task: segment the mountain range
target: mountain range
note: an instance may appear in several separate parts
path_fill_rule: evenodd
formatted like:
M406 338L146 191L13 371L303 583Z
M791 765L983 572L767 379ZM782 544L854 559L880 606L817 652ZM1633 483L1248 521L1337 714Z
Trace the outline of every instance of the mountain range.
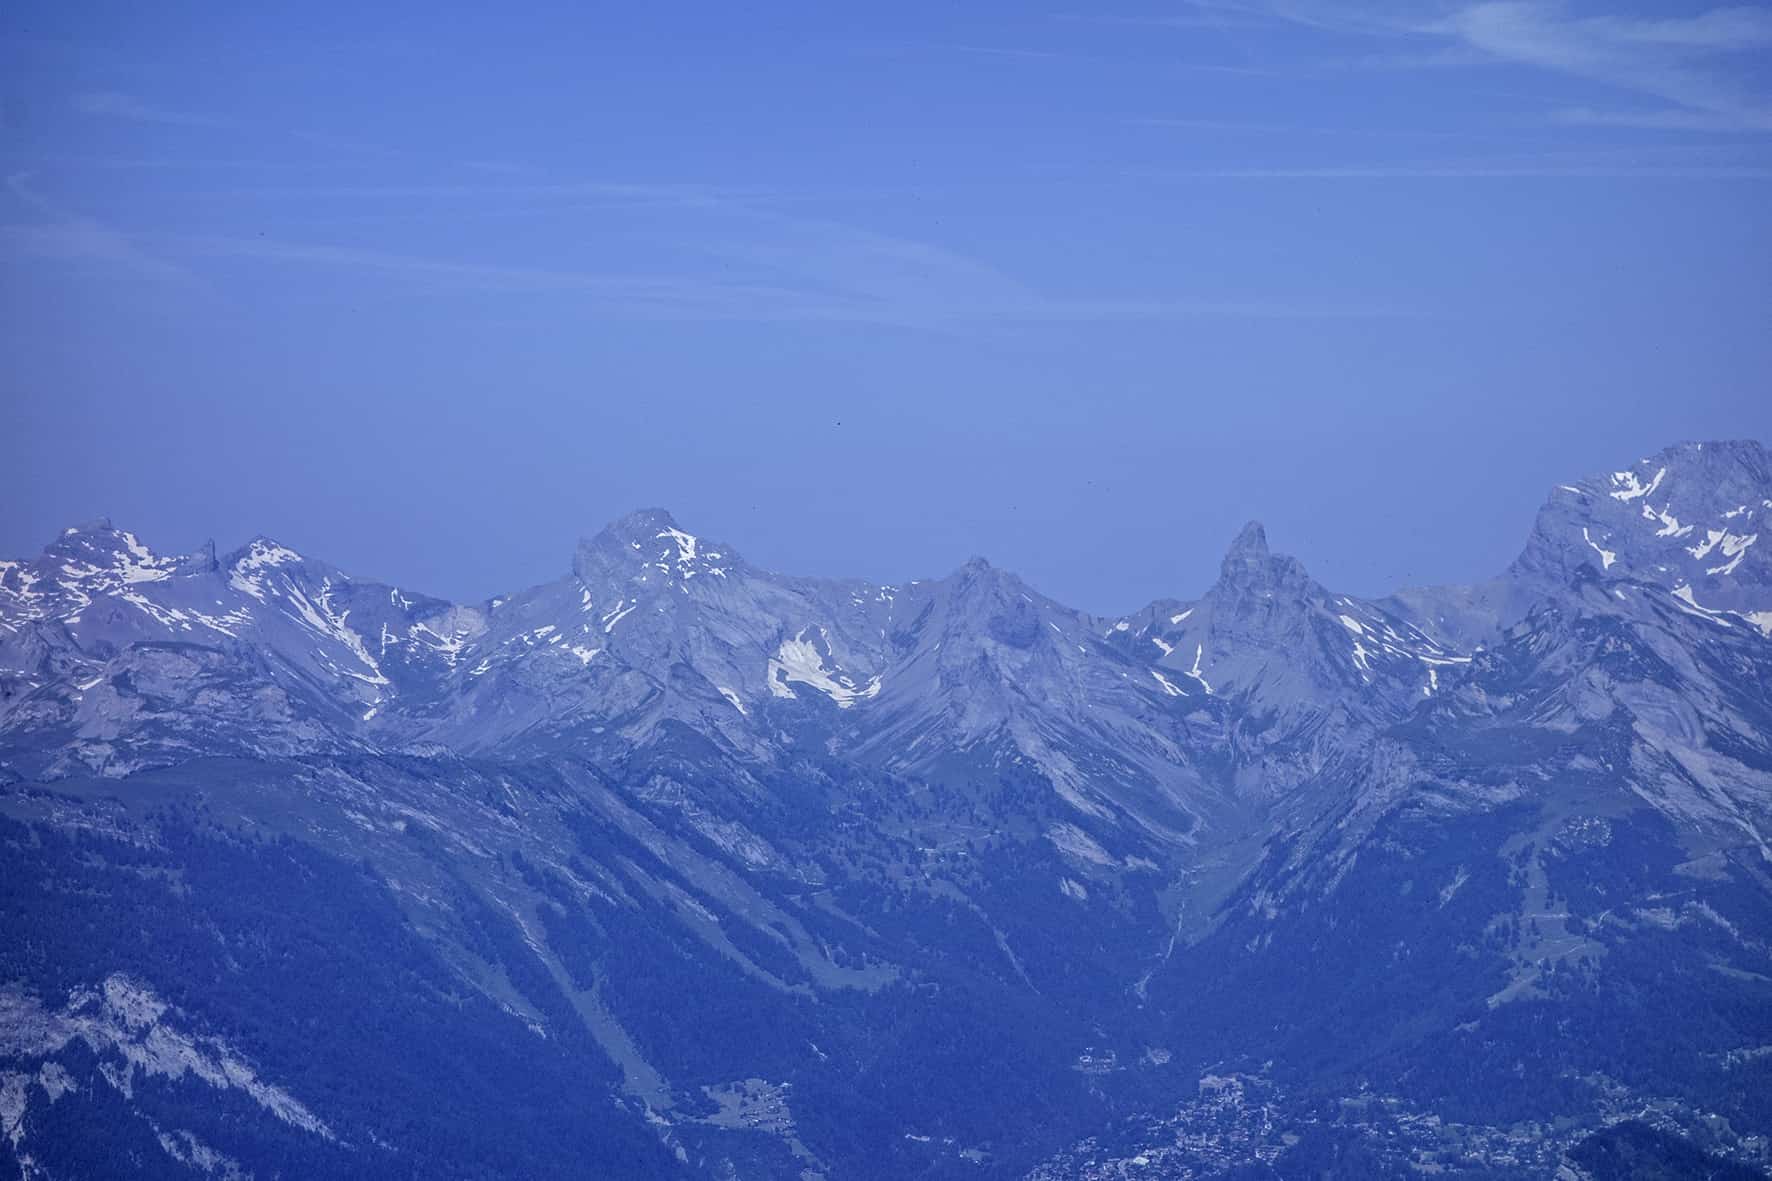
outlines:
M580 541L557 581L471 604L357 577L261 536L228 554L162 555L106 520L68 529L37 556L0 565L0 1139L22 1177L1404 1177L1764 1176L1772 1169L1772 538L1772 453L1756 442L1691 443L1552 489L1516 561L1489 581L1365 599L1328 590L1249 523L1205 591L1108 618L1066 607L980 558L943 577L895 585L781 576L652 508Z

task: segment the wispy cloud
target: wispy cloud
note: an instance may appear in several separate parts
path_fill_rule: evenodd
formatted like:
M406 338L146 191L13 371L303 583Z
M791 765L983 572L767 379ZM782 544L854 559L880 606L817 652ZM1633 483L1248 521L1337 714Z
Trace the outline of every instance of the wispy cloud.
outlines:
M285 172L309 174L324 166L308 160L260 159L237 157L161 156L112 156L46 153L30 155L28 162L33 168L63 170L82 170L162 172Z
M1772 11L1747 8L1718 8L1691 17L1647 20L1602 16L1575 17L1563 5L1508 0L1466 6L1427 28L1444 32L1500 61L1552 70L1659 99L1686 111L1706 115L1713 124L1732 123L1739 129L1772 130L1772 103L1764 92L1765 75L1755 89L1720 59L1772 49Z
M765 285L736 282L711 283L698 278L607 273L451 260L370 248L249 237L182 235L166 237L166 243L196 255L317 266L379 273L390 278L459 289L519 293L576 291L606 301L630 304L645 309L682 311L698 306L707 311L718 310L717 304L743 300L776 301L793 293Z
M270 136L283 135L314 148L337 155L361 159L393 159L409 154L351 137L313 130L268 128L242 118L164 106L130 93L109 90L84 92L72 95L71 104L75 110L84 114L142 124L153 124L200 129L252 129Z
M1094 11L1066 11L1052 14L1053 19L1088 24L1197 29L1216 31L1239 27L1257 29L1272 23L1269 15L1254 6L1202 3L1191 4L1159 15L1131 15Z
M1552 122L1565 126L1627 128L1664 131L1735 133L1745 129L1740 117L1682 108L1631 109L1597 109L1590 107L1569 107L1550 112Z
M1493 179L1649 180L1662 181L1715 180L1764 181L1772 178L1772 161L1755 148L1737 144L1661 144L1629 146L1545 149L1399 160L1372 159L1349 162L1238 165L1146 171L1143 175L1163 180L1470 180Z
M1478 130L1374 126L1332 126L1223 119L1171 117L1133 119L1133 125L1212 134L1298 136L1384 140L1459 141L1509 141L1519 143L1548 143L1546 132L1535 128L1533 134L1522 135L1508 130L1488 131Z
M265 185L209 190L206 195L229 197L285 197L305 201L320 199L353 199L398 201L461 199L475 201L498 198L533 200L556 199L590 199L663 205L704 206L781 196L780 189L763 186L733 186L692 183L550 182L507 183L395 183L324 185Z
M1402 164L1310 167L1285 167L1175 171L1164 174L1173 179L1323 180L1402 179L1630 179L1669 180L1772 180L1772 167L1736 166L1633 167L1622 165L1558 165Z
M84 114L115 118L133 122L205 128L237 127L237 121L220 116L163 107L129 94L112 91L98 91L75 94L72 101L74 108Z
M973 44L940 44L932 47L952 52L998 58L1033 60L1055 60L1067 56L1056 51L1006 46L997 46Z
M957 54L1014 62L1103 66L1123 68L1126 63L1124 55L1107 52L1090 52L1069 46L1058 49L972 43L937 42L858 46L854 51L864 56L906 58L916 54L932 52ZM1194 73L1272 77L1284 72L1270 67L1214 61L1185 61L1165 60L1162 65L1168 70ZM1104 24L1170 23L1121 20L1103 17Z
M4 185L16 200L39 216L39 222L0 224L0 242L7 253L105 266L108 273L161 281L191 282L191 273L143 249L131 237L95 219L72 214L53 203L31 187L29 173L17 173L7 177Z
M1619 41L1721 51L1772 48L1772 10L1744 6L1716 9L1688 18L1623 20L1612 19L1590 22L1600 25L1610 37Z
M598 181L441 183L236 188L181 194L187 204L201 196L287 198L302 208L322 208L322 220L348 215L330 230L293 231L286 216L279 234L162 232L127 235L94 220L71 216L39 197L20 177L13 189L42 218L38 225L6 227L0 241L15 251L92 261L168 278L186 274L171 258L217 285L254 281L250 267L332 271L347 283L393 283L421 292L512 297L542 294L605 318L862 323L947 331L997 324L1174 321L1203 318L1374 318L1414 314L1352 295L1297 298L1282 292L1158 292L1153 294L1041 289L974 255L932 242L788 211L803 194L756 186ZM392 215L402 227L428 215L477 216L525 212L551 218L555 247L540 255L527 241L514 253L501 235L446 237L338 229L362 210ZM634 213L648 238L621 233ZM639 260L626 270L613 259Z
M1364 318L1401 315L1400 310L1357 301L1313 302L1274 298L1132 298L1044 293L978 260L937 245L833 223L756 212L739 233L704 237L693 252L705 261L673 273L629 273L456 260L363 247L249 237L172 235L156 240L163 248L198 257L349 271L434 291L519 295L530 293L576 296L598 315L634 318L871 323L941 330L995 323L1175 320L1209 317L1264 318Z
M1672 130L1772 131L1772 70L1763 56L1772 48L1772 8L1728 5L1678 17L1629 17L1591 11L1563 0L1482 0L1476 3L1406 0L1188 0L1183 19L1191 25L1230 20L1240 27L1263 21L1327 36L1337 43L1322 59L1325 66L1387 68L1514 66L1584 80L1614 91L1658 100L1661 109L1609 112L1583 106L1581 115L1551 111L1551 122ZM1345 55L1348 39L1383 43L1381 52Z

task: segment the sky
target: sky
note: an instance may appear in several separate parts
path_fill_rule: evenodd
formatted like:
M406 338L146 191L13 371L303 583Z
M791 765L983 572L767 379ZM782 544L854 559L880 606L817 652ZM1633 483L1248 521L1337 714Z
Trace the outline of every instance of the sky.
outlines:
M1623 465L1678 440L1772 436L1772 6L1269 0L930 3L193 5L13 0L0 17L0 555L32 556L65 525L104 515L166 553L265 534L356 573L458 599L479 599L563 574L576 540L633 508L656 505L769 569L893 581L941 575L979 553L1062 601L1107 614L1205 589L1237 527L1251 517L1330 586L1356 594L1490 576L1512 559L1551 484Z

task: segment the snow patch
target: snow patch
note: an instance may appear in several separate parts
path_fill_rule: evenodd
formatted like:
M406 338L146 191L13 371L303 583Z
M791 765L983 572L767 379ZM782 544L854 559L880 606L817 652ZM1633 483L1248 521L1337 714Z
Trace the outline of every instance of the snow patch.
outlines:
M669 528L656 534L656 538L668 538L676 544L678 552L677 559L679 563L692 561L696 556L698 538L674 528Z
M1201 673L1201 665L1203 657L1203 644L1196 646L1196 655L1192 666L1186 674L1197 681L1208 695L1212 695L1212 688Z
M1654 536L1680 538L1691 534L1696 527L1692 525L1684 525L1665 508L1658 511L1654 510L1645 502L1642 511L1644 519L1660 522L1661 526Z
M172 563L155 557L132 533L125 531L120 535L128 552L119 556L118 571L125 583L160 581L170 577Z
M1649 496L1657 489L1665 476L1667 468L1662 467L1648 485L1643 485L1635 473L1627 471L1613 474L1613 481L1619 489L1610 493L1613 498L1623 502L1628 502Z
M603 616L601 620L605 634L609 634L618 623L640 605L638 599L630 603L625 599L618 602L615 608Z
M1688 548L1687 552L1694 558L1701 559L1707 556L1728 534L1726 530L1707 530L1705 539Z
M309 600L303 592L292 583L287 583L287 598L295 608L302 622L315 632L342 645L366 667L370 670L368 675L348 672L344 674L374 685L386 685L390 683L383 674L361 638L346 625L350 610L335 611L331 601L333 586L331 578L323 579L317 603Z
M230 586L261 601L265 601L265 588L259 572L267 569L302 561L302 556L290 549L262 539L255 539L249 546L247 552L234 563L230 571Z
M1073 824L1062 822L1049 827L1045 835L1060 853L1083 862L1104 866L1113 866L1118 863L1085 831Z
M825 664L825 657L829 652L828 634L822 626L817 628L819 639L816 643L806 638L812 628L803 628L793 639L783 641L775 657L768 661L766 675L771 694L779 697L795 698L791 683L802 683L830 697L841 708L851 708L856 701L878 696L882 679L876 675L861 687L841 669Z
M1704 607L1697 602L1691 587L1687 584L1676 587L1671 593L1673 597L1683 604L1683 610L1726 627L1730 625L1723 612Z
M1707 569L1707 573L1713 575L1723 575L1732 574L1745 555L1746 551L1757 539L1757 534L1742 536L1727 533L1720 543L1721 554L1730 561Z
M1592 539L1587 528L1583 526L1582 535L1586 544L1600 556L1603 564L1603 569L1609 569L1616 559L1616 553L1603 548Z

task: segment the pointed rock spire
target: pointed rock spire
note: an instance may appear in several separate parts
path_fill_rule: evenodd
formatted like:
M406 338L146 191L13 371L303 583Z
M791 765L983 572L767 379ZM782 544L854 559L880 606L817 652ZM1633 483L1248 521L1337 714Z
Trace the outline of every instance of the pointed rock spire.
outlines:
M1250 520L1241 529L1231 544L1229 554L1234 555L1245 553L1266 557L1270 553L1264 526L1259 520Z
M1265 530L1261 522L1252 520L1245 525L1233 541L1222 562L1220 578L1214 593L1228 594L1236 600L1247 596L1270 597L1276 594L1289 599L1318 592L1301 562L1291 556L1274 554L1269 550Z
M213 539L207 539L199 549L179 559L176 569L179 574L198 574L215 572L219 567L215 543Z
M1237 584L1260 580L1271 559L1264 527L1260 521L1252 520L1244 525L1230 545L1221 564L1221 582Z

